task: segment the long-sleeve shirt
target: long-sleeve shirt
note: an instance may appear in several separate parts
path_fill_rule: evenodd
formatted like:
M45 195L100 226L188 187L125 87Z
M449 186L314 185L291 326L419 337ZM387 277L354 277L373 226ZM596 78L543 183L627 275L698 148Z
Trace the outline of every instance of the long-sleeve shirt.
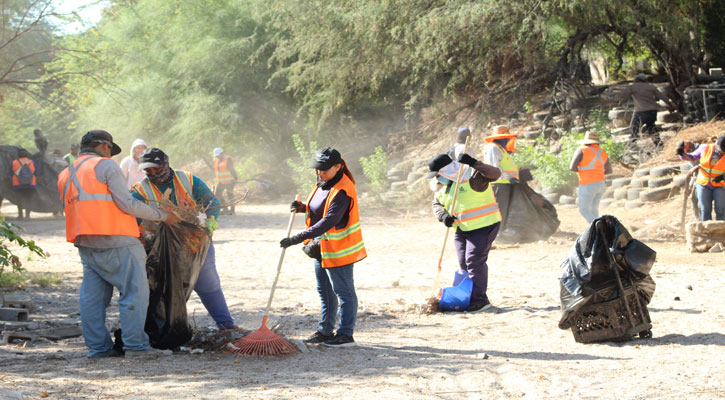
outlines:
M218 219L220 212L220 200L216 197L208 186L203 180L196 176L192 176L192 197L198 206L206 207L206 213L207 217L213 217ZM175 189L172 181L168 185L158 186L158 188L162 194L163 193L170 189L171 191L169 198L174 204L178 204ZM142 196L134 191L131 195L136 199L145 200ZM151 206L156 208L154 205ZM139 223L141 222L139 218Z
M653 85L645 82L634 82L623 90L615 99L617 101L626 101L631 97L634 102L634 112L658 110L657 99L661 100L666 104L671 105L670 100Z
M501 171L495 167L479 161L473 166L474 172L469 181L470 188L477 192L482 192L489 188L489 183L499 179L501 175ZM439 221L443 220L445 214L448 213L443 205L434 197L432 204L433 211L436 217Z
M685 155L689 156L689 160L685 158L682 156L680 156L680 160L686 161L690 161L693 165L697 165L699 162L699 160L702 156L707 146L706 144L700 144L694 151L689 153L685 153Z
M122 173L120 167L112 160L109 159L100 161L95 168L96 178L98 181L107 185L115 204L124 212L139 218L155 221L164 221L168 216L166 212L157 208L151 207L142 201L133 198L126 185L126 181ZM116 235L79 235L75 241L75 245L80 247L99 248L114 248L127 247L139 243L138 238L130 236ZM94 153L81 153L84 154L96 154ZM94 216L86 216L91 219Z

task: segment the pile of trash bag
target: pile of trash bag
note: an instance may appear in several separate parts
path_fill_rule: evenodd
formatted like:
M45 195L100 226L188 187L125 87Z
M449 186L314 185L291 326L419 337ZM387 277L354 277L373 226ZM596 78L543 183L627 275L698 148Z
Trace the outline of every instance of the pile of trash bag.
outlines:
M158 232L151 241L146 243L147 260L146 267L150 291L149 304L145 326L152 348L169 349L177 347L189 341L193 334L187 315L186 303L195 285L205 258L211 243L211 238L207 230L187 222L183 222L172 226L161 224Z
M516 183L494 185L495 194L503 218L500 229L495 241L500 244L513 243L525 243L548 239L558 228L560 224L555 207L544 197L535 191L524 182L520 181Z
M597 304L616 299L621 296L613 267L618 270L624 289L634 286L639 296L647 305L654 294L656 285L649 273L656 259L656 252L640 241L632 238L628 231L614 216L604 215L594 220L586 231L579 236L571 249L567 258L562 264L562 274L560 278L560 295L562 315L559 322L559 328L566 329L571 327L570 319L582 307L588 304Z

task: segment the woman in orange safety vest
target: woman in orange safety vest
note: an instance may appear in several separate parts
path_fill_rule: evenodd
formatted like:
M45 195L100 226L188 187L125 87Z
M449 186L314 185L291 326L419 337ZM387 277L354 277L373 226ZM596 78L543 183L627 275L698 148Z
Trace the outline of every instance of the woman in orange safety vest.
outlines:
M353 264L367 257L361 232L355 182L345 162L337 150L328 147L318 150L310 167L315 169L318 179L305 204L295 200L291 205L291 212L306 212L306 230L289 238L282 239L280 246L285 248L305 241L305 253L314 258L318 292L321 300L321 316L316 332L305 341L309 343L322 343L331 347L346 347L355 346L353 335L358 305L353 276ZM333 336L338 308L338 297L341 312L340 325Z
M577 189L579 210L581 215L590 223L599 216L599 204L603 195L606 191L605 174L612 173L612 168L608 159L608 154L600 147L600 143L597 132L589 131L586 134L584 139L578 142L583 145L576 150L570 164L570 170L578 173L579 185Z

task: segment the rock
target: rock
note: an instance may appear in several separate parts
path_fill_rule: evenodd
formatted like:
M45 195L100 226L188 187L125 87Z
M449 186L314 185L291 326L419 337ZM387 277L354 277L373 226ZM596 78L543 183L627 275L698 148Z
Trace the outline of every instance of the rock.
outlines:
M654 177L663 177L671 175L677 175L681 173L679 165L675 166L671 166L655 167L650 170L650 175Z
M2 388L0 388L0 399L5 400L23 400L24 398L22 394L20 392L8 389ZM43 392L46 393L48 392Z
M627 201L625 204L625 208L630 209L638 208L644 205L643 204L641 201L637 200L630 200L632 201Z
M614 199L619 200L623 200L627 198L627 189L625 188L614 189Z
M676 301L681 301L680 297L679 296L675 296L673 300Z
M620 188L626 186L631 182L631 178L617 178L612 181L612 188Z
M648 187L648 179L646 178L634 178L636 179L632 179L630 185L634 188L644 188Z
M406 182L409 183L413 183L424 176L424 174L417 172L410 172L407 176L407 178Z
M672 187L663 187L661 188L653 189L640 192L640 200L644 202L660 201L668 198L672 192Z
M686 225L686 236L688 248L690 252L698 252L700 253L708 251L718 244L725 247L725 221L699 221Z
M640 196L640 192L642 192L643 188L631 188L627 189L627 200L639 200Z
M553 204L558 204L559 200L559 199L561 195L557 193L550 193L546 194L543 194L543 195L547 200Z
M691 291L693 290L693 287L691 285L687 285L686 288Z
M650 173L650 169L637 169L639 170L635 170L633 174L634 177L639 177L648 176Z
M546 194L558 193L558 189L547 187L543 187L540 192L540 193L545 195Z
M649 179L647 185L649 188L653 188L662 187L667 185L671 183L673 179L672 177L663 177L661 178L655 178Z
M561 195L559 199L559 203L563 205L574 204L576 203L576 198L571 196L563 195Z

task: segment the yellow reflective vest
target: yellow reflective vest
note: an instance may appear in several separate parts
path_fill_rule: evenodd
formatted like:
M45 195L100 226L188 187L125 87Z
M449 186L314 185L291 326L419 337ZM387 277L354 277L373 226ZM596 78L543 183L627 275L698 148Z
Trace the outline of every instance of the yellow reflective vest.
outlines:
M447 212L457 218L455 225L463 231L470 231L492 225L502 220L498 205L495 198L491 185L483 192L477 192L472 189L469 182L465 182L460 187L454 210L450 209L455 188L454 184L444 186L436 192L435 198L443 205Z

